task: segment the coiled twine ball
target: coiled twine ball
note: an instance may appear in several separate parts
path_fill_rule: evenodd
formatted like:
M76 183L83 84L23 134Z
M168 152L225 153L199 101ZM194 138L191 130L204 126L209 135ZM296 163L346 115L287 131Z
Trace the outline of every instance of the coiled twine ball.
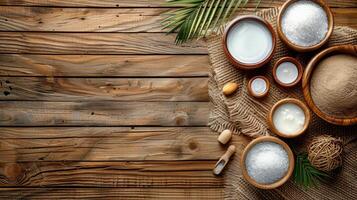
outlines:
M310 162L314 167L318 169L326 172L331 171L341 166L342 164L342 157L343 147L342 140L336 138L329 135L323 135L313 138L313 139L308 147L308 158Z

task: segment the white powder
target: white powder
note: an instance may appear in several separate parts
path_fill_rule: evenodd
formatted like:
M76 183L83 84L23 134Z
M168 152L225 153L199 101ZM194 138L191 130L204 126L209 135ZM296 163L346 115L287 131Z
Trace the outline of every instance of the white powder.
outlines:
M295 82L298 77L299 74L297 66L293 63L289 62L283 62L277 67L276 71L276 75L279 81L285 84L289 84Z
M257 78L253 80L251 84L251 88L253 92L254 93L258 95L260 95L264 93L267 89L267 84L265 80L261 78Z
M248 175L254 180L258 183L263 184L271 184L283 178L286 174L288 170L289 166L289 160L288 155L285 149L281 145L274 142L262 142L253 146L249 151L246 157L245 162L246 167Z
M325 37L328 31L328 20L327 15L325 11L321 6L314 2L309 0L299 0L287 7L285 11L282 16L281 27L282 25L282 31L289 41L296 45L306 47L315 45L321 42Z
M258 63L266 59L269 55L273 48L272 36L268 28L262 23L252 19L244 19L238 22L232 27L230 29L227 36L227 46L228 50L233 57L237 60L243 63L251 64Z

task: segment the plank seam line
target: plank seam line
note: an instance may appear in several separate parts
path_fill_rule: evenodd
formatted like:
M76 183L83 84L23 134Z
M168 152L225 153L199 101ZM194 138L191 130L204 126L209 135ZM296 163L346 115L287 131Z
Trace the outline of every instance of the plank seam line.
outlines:
M0 7L29 7L48 8L58 8L85 9L161 9L159 8L166 9L175 9L184 8L184 6L137 6L59 6L53 5L55 6L37 5L22 5L16 4L4 5L0 4ZM259 6L259 9L273 8L277 6L267 6L263 5L265 6ZM354 8L354 6L343 7L339 6L329 6L332 8ZM254 9L257 7L253 6L248 6L244 8L247 9ZM282 4L281 2L281 4L280 7Z
M30 77L37 78L49 78L47 77L56 78L64 78L68 79L75 78L79 79L83 78L91 78L95 79L96 78L100 79L101 78L126 79L130 78L131 79L177 79L182 78L186 79L207 78L210 76L206 75L196 75L188 76L190 75L184 76L53 76L33 75L27 75L29 76L21 75L0 75L0 77L5 77L3 78L9 77L13 77L32 78ZM1 63L0 65L0 72L1 70Z
M30 7L49 8L70 8L77 9L75 8L82 9L130 9L134 9L138 8L143 9L156 9L160 8L167 9L173 9L184 8L184 6L136 6L88 6L70 6L42 5L27 5L11 4L5 5L0 3L0 7ZM357 5L351 6L339 6L333 5L328 7L333 8L357 8ZM272 6L266 6L264 5L259 7L258 9L262 9L278 7L282 5L284 3L280 3L280 5ZM256 6L248 6L244 8L256 8Z
M134 126L126 125L86 125L72 125L74 126L68 125L62 125L64 126L56 125L32 125L34 126L26 125L0 125L0 128L42 128L40 127L47 128L75 128L73 127L82 128L91 128L99 127L97 128L104 127L112 128L121 127L150 127L155 128L159 127L166 128L172 128L179 127L183 128L196 127L208 127L208 125L195 125L179 126L171 125L173 126L166 125L168 126L158 125L132 125Z
M50 54L38 53L17 52L18 53L6 52L1 52L1 49L0 51L0 55L6 54L13 55L52 55L99 55L97 56L102 55L121 56L160 56L173 56L178 55L176 56L193 55L198 55L196 56L204 55L208 55L208 51L207 53L180 53L182 54L176 53L168 54L156 53L152 53L136 54L138 53L130 54L122 54L124 53L118 54L111 54L105 53L107 54L90 53L86 53L80 54L76 53L72 54L54 53ZM201 47L204 48L208 48L206 47ZM183 48L185 48L184 46Z

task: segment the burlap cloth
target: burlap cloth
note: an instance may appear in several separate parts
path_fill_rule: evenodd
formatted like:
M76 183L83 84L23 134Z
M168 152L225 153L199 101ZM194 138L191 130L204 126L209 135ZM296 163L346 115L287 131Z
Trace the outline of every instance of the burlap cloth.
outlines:
M287 97L293 97L303 100L301 89L302 88L298 86L292 89L284 89L276 85L273 80L271 71L273 63L283 56L292 56L299 59L305 66L309 60L316 52L302 54L291 51L277 38L277 46L275 54L271 62L266 66L261 69L248 72L237 69L230 64L223 52L222 47L221 34L208 39L208 47L211 64L210 69L209 92L211 103L211 109L209 121L209 127L215 131L220 132L225 129L229 129L238 134L244 134L253 137L257 137L263 135L273 135L268 128L266 121L266 117L269 110L273 105L277 101ZM319 118L315 115L312 115L311 123L307 132L301 137L296 139L284 140L297 152L304 151L311 137L323 134L328 134L342 138L344 141L344 161L343 166L336 174L332 182L322 183L319 187L307 189L298 186L291 180L279 188L272 190L261 190L252 186L245 181L243 179L238 158L233 159L225 173L225 199L232 199L333 199L357 199L357 126L342 127L329 124ZM256 75L264 75L268 77L271 83L271 89L268 97L263 99L258 100L249 96L246 87L249 78ZM318 51L327 47L343 44L357 44L357 31L347 27L335 26L333 33L327 45L319 49ZM276 29L276 20L278 13L278 9L274 8L261 11L256 13L271 23ZM221 89L227 82L237 82L240 86L238 90L234 95L227 98L222 94Z

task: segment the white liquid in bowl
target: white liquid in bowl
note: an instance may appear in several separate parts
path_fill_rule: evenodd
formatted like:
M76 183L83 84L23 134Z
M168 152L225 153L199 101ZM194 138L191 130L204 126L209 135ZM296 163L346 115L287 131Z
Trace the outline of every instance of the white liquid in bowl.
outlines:
M268 28L263 23L253 19L243 19L232 26L229 31L227 35L227 47L230 54L237 60L242 63L249 64L254 64L259 63L263 61L268 57L271 52L273 48L273 42L272 35Z
M256 78L252 81L251 85L251 89L253 93L257 95L261 95L265 93L267 89L267 84L265 80L261 78Z
M299 106L293 103L286 103L281 105L276 108L273 114L273 123L276 129L280 132L287 135L292 134L294 134L302 130L303 130L305 122L305 114L302 108Z
M276 76L278 80L282 83L286 84L290 84L296 81L298 77L299 73L297 66L294 63L290 62L283 62L277 67L276 72Z

